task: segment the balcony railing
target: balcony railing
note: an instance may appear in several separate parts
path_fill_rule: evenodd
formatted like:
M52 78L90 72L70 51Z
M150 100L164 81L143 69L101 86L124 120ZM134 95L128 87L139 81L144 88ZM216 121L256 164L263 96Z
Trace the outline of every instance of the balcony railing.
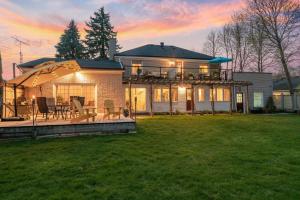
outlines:
M144 78L151 78L177 80L216 80L227 81L232 80L232 70L230 69L224 69L217 67L210 67L206 68L202 67L185 67L181 68L173 67L169 67L147 66L135 67L129 66L125 66L125 72L124 77L129 78L127 77Z

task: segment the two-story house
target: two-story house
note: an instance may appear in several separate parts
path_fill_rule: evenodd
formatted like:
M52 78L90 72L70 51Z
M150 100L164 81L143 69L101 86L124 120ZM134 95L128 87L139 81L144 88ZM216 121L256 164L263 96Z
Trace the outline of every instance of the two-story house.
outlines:
M267 73L233 73L231 69L224 69L221 64L230 60L222 58L216 58L193 51L162 43L159 45L146 45L116 54L112 48L109 52L110 59L101 61L87 60L66 61L52 58L44 58L28 62L17 66L25 73L29 74L33 71L38 71L41 65L45 67L50 66L66 67L73 64L80 70L65 76L52 77L50 81L39 84L20 86L22 90L18 91L18 95L30 99L34 96L42 96L54 98L64 102L70 102L70 96L84 96L86 106L96 106L98 114L104 112L104 101L108 99L113 101L116 107L128 107L132 112L143 113L172 113L229 112L236 111L247 112L251 109L265 107L268 97L272 95L272 75ZM4 102L14 103L12 99L13 93L9 83L14 83L18 80L10 80L7 85Z

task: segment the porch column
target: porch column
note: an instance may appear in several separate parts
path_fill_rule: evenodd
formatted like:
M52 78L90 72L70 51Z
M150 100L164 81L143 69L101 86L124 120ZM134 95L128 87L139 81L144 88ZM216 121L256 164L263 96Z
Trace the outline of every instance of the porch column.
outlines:
M194 115L195 110L195 106L194 93L194 86L195 85L191 84L191 88L192 92L191 90L192 94L191 92L191 97L192 101L191 99L192 106L191 104L192 110L192 115Z
M229 89L230 93L230 111L229 109L230 115L232 115L233 105L232 106L233 98L233 92L232 85L230 85L230 91Z
M150 115L153 116L153 86L151 82L150 87Z
M16 84L13 85L14 99L14 113L15 111L14 116L17 117L18 116L17 109L17 88Z
M170 113L171 117L173 113L172 98L172 85L170 82L169 87L169 103L170 107L169 105L170 109Z
M246 114L249 114L249 88L247 84L246 89Z
M215 104L214 100L215 102L214 97L214 86L212 83L211 88L211 97L212 95L211 103L212 113L214 116L215 112Z
M132 101L131 86L131 81L129 81L129 113L131 119L132 117Z

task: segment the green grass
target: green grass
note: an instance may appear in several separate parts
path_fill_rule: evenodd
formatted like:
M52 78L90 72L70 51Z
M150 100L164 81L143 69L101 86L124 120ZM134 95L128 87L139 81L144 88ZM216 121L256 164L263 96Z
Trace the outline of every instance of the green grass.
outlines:
M151 200L158 199L189 199L300 199L300 117L295 115L279 116L240 116L219 115L215 116L163 116L138 120L138 133L133 135L103 136L51 139L0 142L0 199L121 199L136 200L147 199Z

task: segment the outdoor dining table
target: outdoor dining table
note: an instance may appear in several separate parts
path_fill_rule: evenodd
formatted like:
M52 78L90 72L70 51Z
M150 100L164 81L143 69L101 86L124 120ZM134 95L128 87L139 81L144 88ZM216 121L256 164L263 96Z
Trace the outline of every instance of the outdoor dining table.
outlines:
M61 114L62 118L62 119L66 120L67 118L67 113L70 109L70 105L66 104L57 104L56 106L55 104L56 115L58 119L60 114Z

